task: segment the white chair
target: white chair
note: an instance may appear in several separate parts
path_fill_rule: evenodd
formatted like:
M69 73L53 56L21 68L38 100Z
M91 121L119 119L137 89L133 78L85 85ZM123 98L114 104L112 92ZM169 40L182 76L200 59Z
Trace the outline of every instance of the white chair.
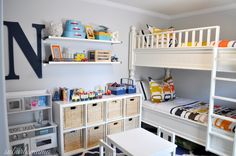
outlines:
M100 140L100 144L99 151L100 155L99 153L100 156L104 156L105 153L105 155L106 156L116 156L116 152L115 149L114 149L105 142L102 140ZM104 151L105 148L105 152Z
M157 128L157 135L162 138L166 140L175 144L175 133L174 133L159 126ZM175 150L172 154L172 156L175 156L176 151Z

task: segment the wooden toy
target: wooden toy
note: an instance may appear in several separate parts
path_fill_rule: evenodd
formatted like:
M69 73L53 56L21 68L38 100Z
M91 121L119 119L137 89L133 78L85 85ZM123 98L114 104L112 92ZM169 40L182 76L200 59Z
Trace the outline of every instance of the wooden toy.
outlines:
M100 62L111 62L111 51L107 50L91 50L93 51L88 51L88 57L89 61Z

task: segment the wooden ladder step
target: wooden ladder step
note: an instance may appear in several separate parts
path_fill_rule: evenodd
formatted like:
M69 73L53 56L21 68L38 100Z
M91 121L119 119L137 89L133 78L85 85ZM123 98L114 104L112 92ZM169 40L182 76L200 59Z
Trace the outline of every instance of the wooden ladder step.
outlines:
M215 77L215 80L223 81L236 82L236 79L230 78L219 77Z
M234 142L234 138L230 137L226 135L223 135L219 133L215 132L210 132L210 135L212 135L223 139L226 140L233 142Z
M213 96L214 99L216 99L230 102L235 102L236 104L236 99L232 98L230 98L219 96Z

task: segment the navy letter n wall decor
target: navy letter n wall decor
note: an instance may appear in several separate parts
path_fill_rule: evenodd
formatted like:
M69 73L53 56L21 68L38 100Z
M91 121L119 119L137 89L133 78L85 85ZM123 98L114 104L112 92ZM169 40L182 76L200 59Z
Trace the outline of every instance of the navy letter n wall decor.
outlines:
M9 74L5 77L7 81L8 80L18 79L20 78L18 74L17 76L15 73L14 59L14 55L13 38L15 39L22 51L24 55L30 64L32 68L36 74L38 78L42 78L42 53L41 45L42 31L45 27L45 25L36 24L32 24L32 28L33 26L36 30L37 40L37 56L27 38L20 25L18 22L14 22L4 21L4 25L7 26L8 30L8 40L9 64Z

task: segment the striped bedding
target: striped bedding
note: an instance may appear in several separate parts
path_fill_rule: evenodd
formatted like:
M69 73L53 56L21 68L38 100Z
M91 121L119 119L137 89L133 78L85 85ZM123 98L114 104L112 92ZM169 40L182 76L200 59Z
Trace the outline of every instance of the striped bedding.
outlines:
M183 105L176 106L170 109L170 114L171 114L184 118L192 120L198 122L203 123L207 123L208 119L208 104L203 102L196 101L194 102ZM236 123L233 123L228 121L215 118L214 120L213 118L213 124L218 128L222 129L226 131L234 132L236 127ZM226 116L228 117L235 118L236 120L236 109L233 109L218 105L215 105L214 109L214 113L220 115Z

